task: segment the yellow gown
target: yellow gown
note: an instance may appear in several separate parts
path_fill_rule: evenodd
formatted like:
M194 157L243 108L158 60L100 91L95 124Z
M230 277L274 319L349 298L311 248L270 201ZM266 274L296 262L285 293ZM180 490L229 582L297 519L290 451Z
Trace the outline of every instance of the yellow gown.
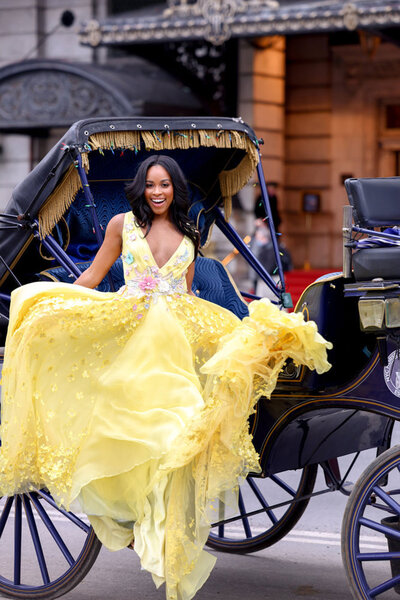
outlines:
M251 303L250 316L242 321L224 308L187 294L185 274L195 255L191 241L185 237L167 263L159 268L131 212L124 218L122 255L126 285L118 293L103 293L76 285L53 283L32 283L13 292L3 374L0 473L1 496L43 487L49 490L58 504L87 513L99 539L111 550L123 548L133 540L143 568L150 571L157 586L165 581L168 600L190 600L207 578L216 560L203 550L211 522L217 520L217 498L234 505L239 478L258 469L258 459L248 432L248 419L260 394L269 396L287 356L321 372L330 367L326 359L326 344L312 322L305 323L300 315L281 312L266 300Z

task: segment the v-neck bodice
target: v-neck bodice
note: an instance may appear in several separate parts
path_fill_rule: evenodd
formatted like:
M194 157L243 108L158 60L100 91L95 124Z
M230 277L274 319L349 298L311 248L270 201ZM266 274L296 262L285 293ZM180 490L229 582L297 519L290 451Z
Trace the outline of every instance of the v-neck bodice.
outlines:
M126 289L128 293L137 296L167 295L177 293L187 292L186 279L187 270L194 258L194 247L190 239L184 236L177 248L161 268L157 265L148 243L132 212L125 214L123 229L123 241L122 256Z

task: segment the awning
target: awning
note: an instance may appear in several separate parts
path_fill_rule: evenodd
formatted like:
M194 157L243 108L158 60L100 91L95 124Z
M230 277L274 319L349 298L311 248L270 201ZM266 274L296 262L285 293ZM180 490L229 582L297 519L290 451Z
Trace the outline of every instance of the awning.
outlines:
M30 60L12 64L0 69L0 132L10 132L31 133L35 131L57 127L67 128L74 122L80 119L98 117L106 115L112 117L136 115L150 116L162 114L175 115L204 114L201 103L185 85L172 77L160 68L136 57L131 57L129 66L123 62L115 62L103 65L80 63L73 63L57 60Z
M270 35L285 35L362 29L375 31L385 29L397 28L400 24L400 3L396 0L354 0L350 2L318 0L301 1L289 0L278 2L274 0L233 0L229 2L211 2L204 0L188 3L182 0L170 5L167 9L161 7L153 8L147 12L139 11L135 16L131 13L122 17L85 21L80 32L80 40L82 44L92 46L155 43L185 40L208 40L215 44L221 43L230 37L254 37Z

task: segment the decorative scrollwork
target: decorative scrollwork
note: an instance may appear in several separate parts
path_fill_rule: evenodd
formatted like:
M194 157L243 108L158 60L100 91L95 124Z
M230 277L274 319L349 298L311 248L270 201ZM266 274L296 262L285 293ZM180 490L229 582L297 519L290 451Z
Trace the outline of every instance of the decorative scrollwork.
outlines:
M156 17L149 19L146 15L135 17L128 16L121 21L104 21L100 24L88 21L81 31L81 43L93 46L97 44L110 45L131 43L205 40L218 46L231 37L254 37L272 35L285 35L293 33L303 33L337 31L345 29L352 30L363 28L377 28L397 26L400 22L400 9L398 0L386 0L382 2L363 0L352 0L344 2L289 2L280 4L275 0L168 0L168 7Z
M163 13L167 17L171 17L175 14L187 17L191 15L203 17L207 23L205 35L205 39L215 45L220 45L230 38L231 34L231 25L236 15L240 13L246 13L249 9L266 8L277 8L279 3L275 0L196 0L194 3L187 0L168 0L168 9Z
M105 114L116 114L116 102L97 86L91 82L72 74L43 71L37 71L31 74L19 75L0 84L0 120L8 122L37 124L54 122L68 124L80 118Z

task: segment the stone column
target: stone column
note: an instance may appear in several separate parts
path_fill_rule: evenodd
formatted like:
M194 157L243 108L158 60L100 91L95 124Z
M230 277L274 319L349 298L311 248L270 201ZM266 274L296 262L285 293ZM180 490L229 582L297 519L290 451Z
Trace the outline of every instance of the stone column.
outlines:
M239 66L238 112L247 123L253 127L258 137L264 138L264 144L261 148L262 156L262 164L267 181L275 181L282 187L284 175L284 116L285 94L285 37L274 36L254 39L250 41L246 40L240 40ZM256 193L252 190L245 190L243 194L246 198L246 208L252 208Z
M331 61L328 35L303 35L287 37L286 120L286 136L285 201L283 214L285 239L291 252L295 267L316 268L329 268L333 266L333 240L335 223L332 217L331 196L331 152L332 120ZM308 192L318 195L320 199L320 208L316 214L306 213L303 209L303 195Z
M261 147L263 169L267 181L275 181L278 185L278 200L282 202L282 188L284 172L284 113L285 91L285 38L278 36L258 38L253 40L239 40L238 105L238 113L255 131L259 138L263 138L264 143ZM238 229L243 235L252 233L254 229L254 206L256 198L260 193L256 175L254 180L249 183L240 194L241 203L244 209L244 217L236 225ZM254 275L250 273L251 281L247 281L248 287L252 287Z

